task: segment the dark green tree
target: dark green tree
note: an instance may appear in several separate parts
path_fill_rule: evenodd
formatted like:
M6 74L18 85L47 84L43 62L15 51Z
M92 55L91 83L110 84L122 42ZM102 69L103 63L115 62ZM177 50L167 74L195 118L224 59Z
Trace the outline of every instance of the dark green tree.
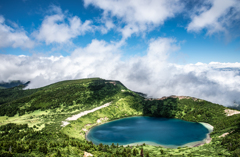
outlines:
M161 154L164 154L164 151L162 149L160 150Z
M149 154L149 152L147 152L146 155L146 157L150 157Z
M57 154L56 155L57 157L61 157L62 156L60 150L57 150Z
M115 148L116 147L113 142L111 146L113 148Z
M136 156L137 154L135 147L133 150L133 156Z
M39 147L39 151L45 153L43 154L47 154L48 150L47 146L46 145L42 145Z
M115 157L115 154L112 154L111 157Z
M131 148L127 148L127 153L129 154L130 153L131 155Z
M122 157L127 157L127 153L125 152L123 152L122 155Z
M116 151L116 155L119 155L120 154L118 148Z

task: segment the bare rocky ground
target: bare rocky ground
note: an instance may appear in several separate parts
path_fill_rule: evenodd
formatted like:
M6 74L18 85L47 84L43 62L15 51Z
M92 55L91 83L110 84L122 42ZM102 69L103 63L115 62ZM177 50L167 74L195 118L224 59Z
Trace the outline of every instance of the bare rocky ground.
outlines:
M92 154L85 151L84 152L84 156L82 157L86 157L93 156Z
M233 110L229 109L225 109L225 112L227 116L231 116L236 114L240 114L240 111Z

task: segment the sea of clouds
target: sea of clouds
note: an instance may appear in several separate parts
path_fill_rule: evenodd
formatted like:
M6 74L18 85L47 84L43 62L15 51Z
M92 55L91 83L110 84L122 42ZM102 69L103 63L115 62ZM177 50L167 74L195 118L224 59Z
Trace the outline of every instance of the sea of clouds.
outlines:
M97 25L95 19L90 19L83 21L77 16L71 15L67 10L62 11L60 6L51 5L42 22L38 29L27 33L24 28L20 27L15 23L16 26L12 27L8 25L4 16L0 14L0 48L8 47L25 49L32 48L43 45L52 45L56 49L70 45L74 50L67 56L51 56L44 54L34 54L30 56L20 55L20 56L4 54L0 54L0 81L20 80L25 81L32 81L27 88L36 88L48 85L59 81L85 78L98 77L105 79L119 80L129 89L147 94L151 97L158 98L165 96L176 95L191 96L227 106L240 102L240 63L217 63L219 62L189 64L181 65L170 62L169 58L174 58L174 53L179 51L180 47L175 38L156 38L149 41L147 52L143 57L137 55L126 59L122 51L122 47L126 44L128 39L133 35L145 36L149 32L162 26L166 20L182 14L190 20L186 27L187 32L192 32L197 33L204 29L207 37L216 33L222 33L228 37L235 38L239 36L239 26L237 22L240 18L240 4L238 0L208 0L202 1L160 0L132 0L126 1L122 0L114 1L104 0L100 1L96 0L84 0L84 5L87 10L89 5L102 10L102 14ZM78 47L72 40L89 32L94 32L99 31L103 34L107 33L111 30L120 33L123 39L115 41L107 42L103 40L95 39L85 47ZM115 18L119 22L113 22Z
M77 48L68 56L47 56L41 55L23 56L10 55L0 54L0 81L20 80L25 81L32 81L27 88L36 88L48 85L59 81L85 78L98 77L105 79L118 80L122 82L126 87L134 91L145 93L152 97L157 98L164 96L176 95L181 96L190 96L203 99L226 106L232 105L236 102L240 103L240 63L224 63L212 62L208 64L201 63L181 65L168 62L169 55L181 49L174 39L170 38L157 38L150 41L146 55L142 56L136 56L123 60L123 56L120 48L117 43L108 43L102 40L93 40L90 44L83 48Z

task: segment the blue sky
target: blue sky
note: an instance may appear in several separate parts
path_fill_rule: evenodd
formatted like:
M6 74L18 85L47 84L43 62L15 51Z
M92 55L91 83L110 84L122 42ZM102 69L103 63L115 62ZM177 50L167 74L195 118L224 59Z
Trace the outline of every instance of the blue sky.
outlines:
M205 1L205 4L194 1L169 1L170 9L166 6L162 6L169 9L169 13L162 13L160 9L152 14L166 14L160 18L142 19L135 15L131 18L136 21L128 21L127 17L132 15L126 11L132 9L136 14L140 12L144 14L144 7L133 3L124 4L124 2L117 4L116 0L111 3L103 1L101 4L93 0L78 1L72 0L68 1L60 0L45 1L39 0L32 1L26 0L16 0L6 1L2 0L0 3L0 14L4 20L3 24L13 29L12 32L24 32L27 37L35 44L26 48L23 45L13 46L14 41L9 41L9 43L1 46L1 54L26 55L31 55L37 53L42 53L48 55L60 55L67 56L77 47L86 47L93 39L102 40L109 42L118 42L123 39L125 43L118 48L122 50L123 59L132 56L145 54L150 40L160 37L169 38L174 38L181 48L169 58L171 62L175 62L179 64L184 64L202 62L202 63L217 62L239 62L240 55L239 20L239 9L235 7L239 5L239 1L229 1L227 5L225 1L216 1L226 7L219 11L211 11L215 4L215 1ZM53 16L59 14L54 9L58 8L65 16L64 21L57 21L56 24L63 24L70 25L67 18L78 17L83 24L87 20L91 21L90 28L82 33L77 33L63 42L58 41L53 39L51 43L46 43L47 38L45 36L40 40L32 33L39 31L45 18L49 16ZM128 34L125 40L120 30L130 24L137 25L133 27L140 27L139 24L147 28ZM196 19L208 12L212 12L208 15L213 16L210 22L203 18L199 20L204 24L195 25L190 31L189 26ZM120 10L120 13L115 13L109 5L122 5L130 8ZM114 28L107 29L105 25L107 21L113 22ZM171 5L173 4L182 5L181 7ZM231 13L231 9L236 12ZM103 15L106 11L108 15ZM150 11L152 6L149 5ZM107 30L103 33L103 29ZM201 9L205 11L198 11ZM212 33L207 32L212 31Z
M21 80L31 82L28 88L35 88L44 86L58 81L94 77L100 77L105 79L118 80L132 90L142 92L154 97L159 97L173 95L182 95L200 98L224 105L231 105L235 102L240 103L240 74L240 30L239 26L240 18L240 0L234 0L130 0L13 0L0 0L0 81Z

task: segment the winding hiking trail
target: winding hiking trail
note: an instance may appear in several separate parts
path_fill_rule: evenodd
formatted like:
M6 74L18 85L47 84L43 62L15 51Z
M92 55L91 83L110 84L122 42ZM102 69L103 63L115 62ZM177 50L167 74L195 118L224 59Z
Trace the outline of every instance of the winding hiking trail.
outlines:
M88 114L89 113L91 113L103 108L108 106L112 103L110 102L108 103L107 103L101 106L94 108L94 109L82 112L80 112L80 113L67 118L65 121L62 121L63 124L60 126L64 127L69 124L71 124L67 121L71 121L76 120L81 117Z

